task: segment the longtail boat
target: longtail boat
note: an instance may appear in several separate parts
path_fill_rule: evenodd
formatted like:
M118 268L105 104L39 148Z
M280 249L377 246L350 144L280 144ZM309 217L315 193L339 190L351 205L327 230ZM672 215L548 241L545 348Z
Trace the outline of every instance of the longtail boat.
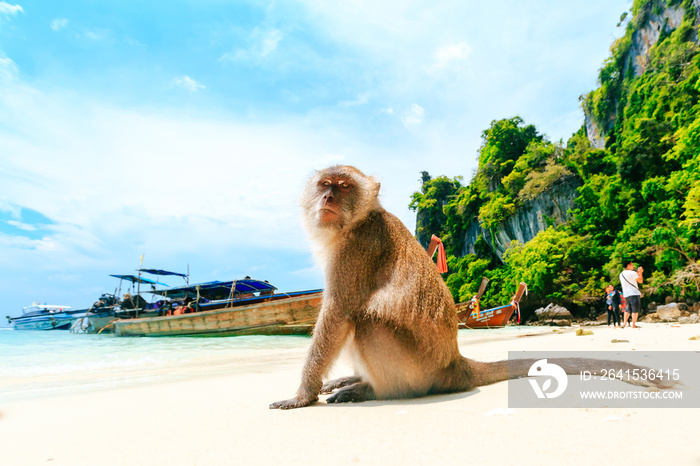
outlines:
M479 301L489 280L485 278L482 281L479 291L470 301L457 304L457 314L459 322L459 328L467 329L486 328L496 328L506 326L514 312L517 312L518 324L520 321L519 303L528 288L524 282L520 282L516 293L508 304L484 310L480 309Z
M488 328L496 328L506 326L514 312L517 312L518 323L520 323L519 301L527 289L526 283L520 282L518 289L509 304L481 311L479 302L490 279L483 277L477 294L470 301L456 304L459 328L463 329ZM432 258L437 251L437 259L436 264L440 274L447 272L446 255L443 243L439 237L432 235L430 244L427 248L428 255Z
M116 336L227 336L261 334L265 335L310 334L317 319L321 304L322 289L285 293L274 293L275 287L266 282L247 278L226 282L218 281L152 291L168 300L155 316L149 315L113 320L105 330L112 330Z

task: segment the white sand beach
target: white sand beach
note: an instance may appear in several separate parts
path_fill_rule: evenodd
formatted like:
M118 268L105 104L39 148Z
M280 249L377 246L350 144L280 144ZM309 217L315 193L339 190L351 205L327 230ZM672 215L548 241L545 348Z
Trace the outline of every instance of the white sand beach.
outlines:
M700 409L508 409L508 384L504 382L465 393L406 400L334 405L321 401L309 407L291 411L269 410L268 403L291 397L298 386L303 359L301 355L295 360L254 365L245 373L64 396L0 403L0 465L182 465L345 464L391 465L420 464L700 464L698 433ZM460 349L465 356L484 361L508 358L508 351L532 350L585 351L700 351L700 340L689 339L700 334L700 325L644 324L642 329L613 329L606 327L589 327L595 334L576 337L573 327L532 336L471 341L468 333L460 333ZM339 363L332 376L347 375L351 370ZM610 343L614 339L627 339L630 343Z

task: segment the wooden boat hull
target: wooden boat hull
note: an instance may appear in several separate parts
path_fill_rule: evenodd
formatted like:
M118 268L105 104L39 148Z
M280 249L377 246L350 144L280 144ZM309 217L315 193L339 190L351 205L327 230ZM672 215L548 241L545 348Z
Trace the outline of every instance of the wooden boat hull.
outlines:
M459 328L477 329L480 328L497 328L506 326L514 312L518 309L519 302L526 291L527 287L525 283L521 282L514 296L509 304L489 309L478 311L474 309L474 305L472 301L456 304L459 323Z
M253 304L205 311L180 315L115 320L112 325L116 336L147 336L151 337L168 336L227 336L261 334L265 335L310 334L317 319L321 304L322 291L295 296L279 298Z
M468 328L472 329L483 328L497 328L506 326L514 312L516 307L513 305L507 305L505 307L481 311L480 316L478 315L476 311L472 311L467 317L464 311L465 317L459 318L460 322L459 328ZM459 307L458 309L458 316L459 314ZM463 304L468 305L468 303Z

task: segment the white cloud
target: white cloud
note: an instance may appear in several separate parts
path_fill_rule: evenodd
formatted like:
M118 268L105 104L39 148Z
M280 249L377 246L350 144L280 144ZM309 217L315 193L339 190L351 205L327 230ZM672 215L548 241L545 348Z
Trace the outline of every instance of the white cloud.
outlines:
M297 197L306 175L313 168L311 158L323 164L340 158L323 150L309 133L293 124L248 125L236 122L191 119L183 113L176 118L116 109L86 102L75 104L60 97L17 86L0 93L0 109L6 117L0 118L0 161L4 169L0 176L0 185L12 195L9 202L40 212L56 221L60 247L67 254L83 250L97 250L95 257L112 253L110 244L136 241L151 250L215 248L227 250L237 245L265 247L282 244L290 250L306 247L296 213Z
M145 47L145 44L132 37L127 36L122 40L128 45L138 47Z
M9 58L4 57L0 57L0 78L9 79L7 80L14 78L18 73L18 69L14 61Z
M195 92L200 89L204 89L206 86L198 83L197 81L186 75L176 79L175 82L177 85L182 87L190 91Z
M238 62L247 61L250 55L248 51L243 49L238 49L232 52L227 52L223 54L220 58L221 61L225 61Z
M103 31L88 30L84 32L85 37L91 40L98 41L104 39L108 34Z
M263 58L267 56L276 50L280 41L282 40L282 34L278 29L273 29L265 33L262 38L260 50L260 56Z
M420 105L413 103L409 109L405 111L401 117L401 120L406 127L409 127L419 125L424 122L425 114L425 110Z
M37 228L31 225L13 220L7 220L6 222L11 225L22 230L27 231L35 231Z
M241 48L223 54L220 59L223 61L246 62L260 63L274 52L283 38L282 32L277 29L263 29L255 27L246 40L250 45L246 48Z
M44 92L18 83L0 90L0 185L8 196L0 196L0 209L8 204L34 210L52 219L51 234L41 241L26 241L13 247L0 233L0 252L10 265L31 267L40 259L30 251L51 250L53 255L40 258L44 267L120 261L128 250L167 258L197 255L199 261L225 263L242 251L279 250L279 254L304 253L308 247L298 216L298 196L310 172L340 162L355 165L372 175L386 174L388 187L393 176L412 180L415 176L405 176L405 171L419 173L412 161L397 168L397 157L406 162L407 152L392 143L395 154L358 142L351 133L338 132L322 115L312 121L278 118L262 123L190 117L186 112L166 115L107 107L102 104ZM413 215L406 209L406 199L415 187L384 190L387 208L411 222Z
M5 212L9 212L12 217L17 218L21 218L21 208L17 206L10 203L10 202L3 198L4 196L0 198L0 211Z
M7 15L15 15L19 12L23 12L23 11L22 7L18 4L16 4L12 5L4 1L0 1L0 13L3 13Z
M50 24L51 29L55 31L59 31L67 26L69 20L65 18L54 18Z
M428 70L433 74L439 74L447 70L458 68L465 62L472 52L471 46L467 43L463 41L462 42L447 44L436 49L433 55L433 62Z
M357 107L362 106L368 103L370 99L370 92L364 92L356 97L354 100L345 101L341 101L339 104L340 107L343 108Z

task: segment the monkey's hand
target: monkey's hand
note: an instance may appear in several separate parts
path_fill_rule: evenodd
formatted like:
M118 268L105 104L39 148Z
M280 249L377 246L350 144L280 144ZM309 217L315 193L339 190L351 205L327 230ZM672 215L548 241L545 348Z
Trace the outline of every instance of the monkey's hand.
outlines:
M270 409L281 409L283 410L299 408L307 406L313 403L318 400L318 396L312 398L304 398L296 397L292 399L271 403L269 406Z

